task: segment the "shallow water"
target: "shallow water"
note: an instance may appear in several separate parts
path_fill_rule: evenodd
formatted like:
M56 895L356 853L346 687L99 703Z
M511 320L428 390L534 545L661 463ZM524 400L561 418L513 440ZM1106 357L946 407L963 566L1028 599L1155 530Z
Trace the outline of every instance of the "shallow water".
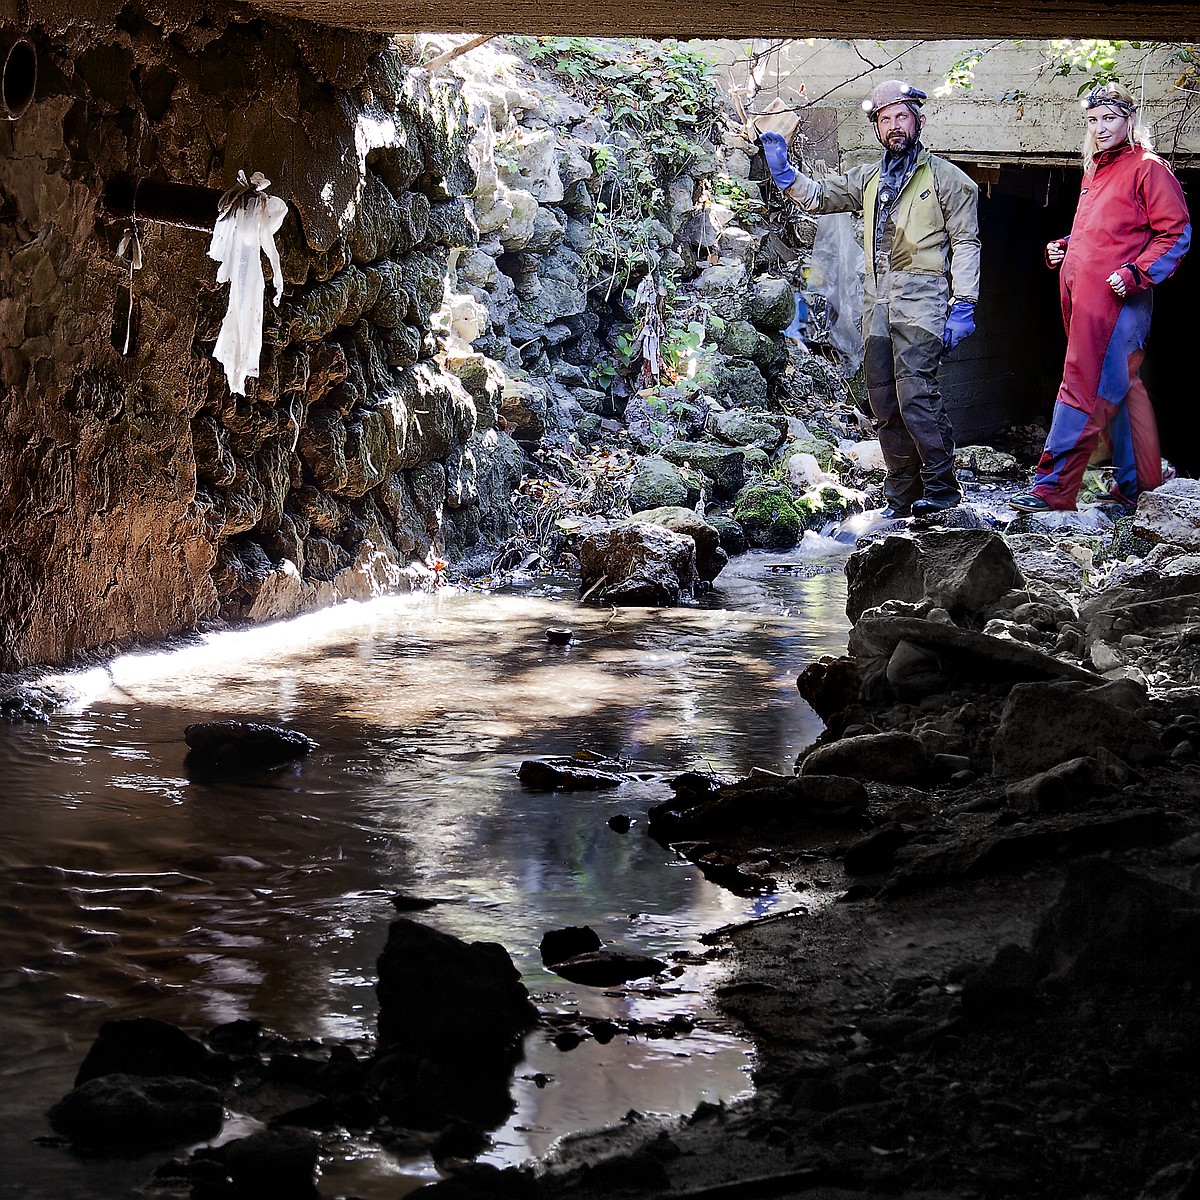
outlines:
M664 779L686 767L742 774L754 766L787 771L821 726L795 691L795 674L812 660L845 647L844 577L799 571L822 547L782 555L753 554L735 561L701 609L587 610L551 596L442 594L351 605L276 626L214 636L171 652L132 656L67 681L79 700L47 726L0 727L0 1021L0 1195L30 1200L85 1200L128 1195L169 1152L141 1160L93 1161L33 1140L50 1132L43 1111L65 1093L101 1022L114 1017L155 1016L196 1031L247 1016L292 1037L357 1038L374 1031L374 962L386 939L395 891L445 900L418 918L455 935L506 945L542 1011L644 1019L685 1012L699 1019L695 1034L671 1040L591 1042L565 1054L535 1029L513 1085L516 1112L485 1159L513 1163L543 1152L557 1135L640 1112L682 1112L748 1089L748 1047L704 1003L719 967L690 967L661 995L635 985L623 997L569 984L542 969L536 948L544 931L569 924L591 924L610 946L658 955L696 948L703 931L796 901L793 896L734 897L645 836L645 809L669 795ZM228 717L290 723L320 742L314 755L267 787L191 783L184 768L186 723ZM515 774L522 759L583 749L624 760L642 777L610 793L545 794L525 791ZM395 1197L435 1174L427 1161L396 1162L372 1148L351 1144L323 1169L322 1194ZM545 628L567 625L576 633L569 647L548 646ZM637 819L624 836L605 824L617 812Z

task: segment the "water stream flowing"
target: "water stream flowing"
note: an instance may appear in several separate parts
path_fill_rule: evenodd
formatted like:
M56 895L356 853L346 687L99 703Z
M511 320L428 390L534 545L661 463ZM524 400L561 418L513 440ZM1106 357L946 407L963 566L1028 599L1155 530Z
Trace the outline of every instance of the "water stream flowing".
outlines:
M130 1195L168 1151L137 1160L88 1158L35 1140L50 1133L44 1111L65 1092L103 1020L152 1015L197 1032L246 1016L289 1036L352 1040L374 1032L374 971L398 892L443 900L419 918L454 935L507 946L542 1011L652 1020L683 1012L699 1020L694 1034L669 1040L616 1039L560 1052L542 1029L530 1034L512 1087L516 1111L484 1159L522 1162L568 1131L618 1120L626 1111L677 1113L748 1090L748 1045L705 1002L720 966L689 966L666 988L629 987L623 995L571 985L541 967L537 944L547 929L590 923L612 947L662 956L695 948L703 931L793 902L794 896L735 897L645 836L645 809L670 795L664 780L685 767L740 774L756 767L787 771L821 726L795 691L795 675L807 662L845 647L844 577L791 570L804 556L757 553L735 560L703 607L657 610L584 609L552 594L453 594L393 598L115 660L107 668L60 679L78 698L47 725L0 727L0 1019L0 1196L32 1200L91 1200ZM288 723L318 740L319 750L265 788L189 781L182 729L192 721L237 718ZM613 792L552 794L525 791L515 774L522 759L583 749L624 760L639 777ZM394 1198L436 1174L427 1160L401 1162L352 1141L323 1172L322 1194ZM545 628L568 625L575 639L566 647L548 645ZM629 833L615 833L605 822L618 812L636 818Z

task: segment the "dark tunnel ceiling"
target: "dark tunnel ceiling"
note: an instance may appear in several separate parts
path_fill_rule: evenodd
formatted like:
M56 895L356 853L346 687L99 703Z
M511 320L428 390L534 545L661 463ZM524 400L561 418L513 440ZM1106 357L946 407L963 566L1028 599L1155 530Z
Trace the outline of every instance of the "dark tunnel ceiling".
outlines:
M250 7L337 27L388 32L443 32L557 34L693 38L790 37L865 38L1034 38L1085 37L1179 41L1200 40L1200 3L1175 0L1051 0L1023 7L998 0L807 0L545 0L477 0L457 4L446 0L253 0Z

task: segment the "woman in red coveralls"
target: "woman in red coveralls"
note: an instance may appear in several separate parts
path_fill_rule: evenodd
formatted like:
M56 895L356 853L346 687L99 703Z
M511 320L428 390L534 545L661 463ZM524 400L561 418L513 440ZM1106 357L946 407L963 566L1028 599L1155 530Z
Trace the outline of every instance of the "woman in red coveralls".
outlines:
M1013 497L1009 505L1022 511L1073 510L1083 475L1100 435L1108 428L1119 501L1133 506L1139 493L1161 485L1161 457L1153 408L1138 374L1152 314L1152 288L1170 276L1189 247L1192 227L1182 189L1167 164L1152 152L1147 131L1138 120L1134 96L1119 83L1107 83L1092 90L1085 100L1084 177L1070 236L1048 243L1045 260L1052 267L1061 267L1060 292L1068 343L1062 381L1055 404L1051 428L1030 493Z

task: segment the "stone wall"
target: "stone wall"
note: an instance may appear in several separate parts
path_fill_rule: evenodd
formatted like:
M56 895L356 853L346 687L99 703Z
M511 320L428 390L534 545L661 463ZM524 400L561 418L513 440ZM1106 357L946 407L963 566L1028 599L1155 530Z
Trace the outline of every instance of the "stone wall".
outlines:
M132 4L107 14L53 16L28 27L40 58L36 100L20 120L0 123L0 668L71 661L88 652L234 620L263 619L431 580L435 556L463 554L482 537L504 538L511 513L506 499L520 477L521 452L495 425L495 381L462 372L475 395L436 359L449 257L478 242L468 203L475 179L466 158L466 114L455 79L433 78L406 63L404 46L381 38L248 18L246 9L214 6L169 16ZM139 221L144 262L136 272L118 252L129 221L106 212L101 200L111 180L140 178L223 190L241 169L262 171L291 209L279 237L285 288L281 307L266 306L261 376L244 397L231 395L211 352L227 301L203 233L159 222Z
M1059 74L1050 66L1046 41L988 42L954 40L865 42L789 41L769 57L770 68L755 95L759 109L777 96L812 121L813 149L819 159L861 150L876 156L879 146L859 103L877 81L894 76L906 79L929 92L927 141L931 148L961 163L1079 166L1083 127L1078 91L1087 78L1084 73ZM1142 112L1161 152L1179 166L1200 160L1200 107L1192 90L1177 86L1184 68L1172 44L1123 48L1117 59L1120 76L1142 99ZM750 90L748 44L722 41L704 44L718 62L728 65L730 81L745 95ZM944 88L953 65L985 50L970 78L970 87ZM866 62L882 64L864 76Z

